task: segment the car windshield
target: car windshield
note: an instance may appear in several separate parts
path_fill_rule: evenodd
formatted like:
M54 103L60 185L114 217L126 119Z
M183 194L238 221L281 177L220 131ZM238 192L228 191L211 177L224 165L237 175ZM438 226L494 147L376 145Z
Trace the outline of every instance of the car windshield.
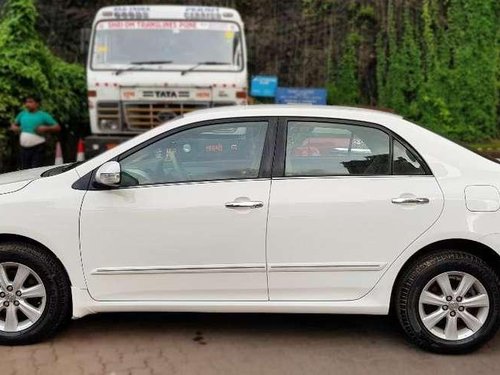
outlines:
M241 38L241 33L238 25L232 22L198 21L148 20L126 20L122 21L102 21L97 24L92 51L92 69L120 69L131 66L131 69L143 70L148 68L148 62L157 69L179 69L174 66L179 64L184 68L204 62L213 61L221 62L216 66L210 65L210 70L240 70L243 65ZM200 70L207 70L207 67L200 66Z

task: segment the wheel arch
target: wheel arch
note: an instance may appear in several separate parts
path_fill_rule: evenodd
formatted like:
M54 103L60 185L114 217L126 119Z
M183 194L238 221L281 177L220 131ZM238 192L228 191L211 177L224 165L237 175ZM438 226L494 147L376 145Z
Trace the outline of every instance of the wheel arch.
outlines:
M395 292L397 289L402 277L410 266L414 263L416 259L440 250L449 249L460 250L478 256L489 264L493 265L494 271L500 276L500 254L498 253L490 247L480 242L468 239L455 238L437 241L427 245L417 251L409 258L408 258L400 269L394 282L392 288L390 302L390 311L393 311L394 306Z
M0 245L4 243L13 242L33 245L50 256L56 260L63 270L69 286L71 287L72 283L67 270L63 263L55 253L46 246L38 241L28 237L21 235L16 234L0 233Z

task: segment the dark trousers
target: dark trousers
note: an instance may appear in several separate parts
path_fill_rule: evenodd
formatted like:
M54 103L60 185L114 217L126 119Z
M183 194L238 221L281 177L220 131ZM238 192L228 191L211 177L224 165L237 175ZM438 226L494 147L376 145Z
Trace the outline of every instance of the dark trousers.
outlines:
M21 147L20 154L20 165L21 169L27 169L39 167L43 166L44 159L45 153L45 144L43 143L37 146L29 147Z

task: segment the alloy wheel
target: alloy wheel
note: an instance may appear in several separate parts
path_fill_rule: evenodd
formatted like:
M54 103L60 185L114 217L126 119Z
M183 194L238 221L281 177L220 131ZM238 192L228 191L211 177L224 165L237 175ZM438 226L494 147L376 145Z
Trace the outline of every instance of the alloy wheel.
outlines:
M457 272L453 271L442 273L432 278L422 290L419 300L419 315L423 324L431 334L445 340L454 341L466 339L480 330L486 321L490 310L490 303L487 291L481 282L473 276L465 272Z
M42 315L45 308L46 300L46 289L41 279L37 273L30 268L22 264L15 262L0 263L0 331L5 332L18 332L29 328L39 320Z

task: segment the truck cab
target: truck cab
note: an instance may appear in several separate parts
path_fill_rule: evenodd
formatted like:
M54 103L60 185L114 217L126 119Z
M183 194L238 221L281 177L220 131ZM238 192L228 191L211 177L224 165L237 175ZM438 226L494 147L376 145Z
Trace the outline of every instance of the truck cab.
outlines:
M92 135L86 138L86 156L91 157L128 139L173 118L198 109L210 107L247 104L247 84L248 80L246 47L242 20L237 11L228 8L189 6L115 6L102 8L98 12L93 23L87 69L88 97Z

